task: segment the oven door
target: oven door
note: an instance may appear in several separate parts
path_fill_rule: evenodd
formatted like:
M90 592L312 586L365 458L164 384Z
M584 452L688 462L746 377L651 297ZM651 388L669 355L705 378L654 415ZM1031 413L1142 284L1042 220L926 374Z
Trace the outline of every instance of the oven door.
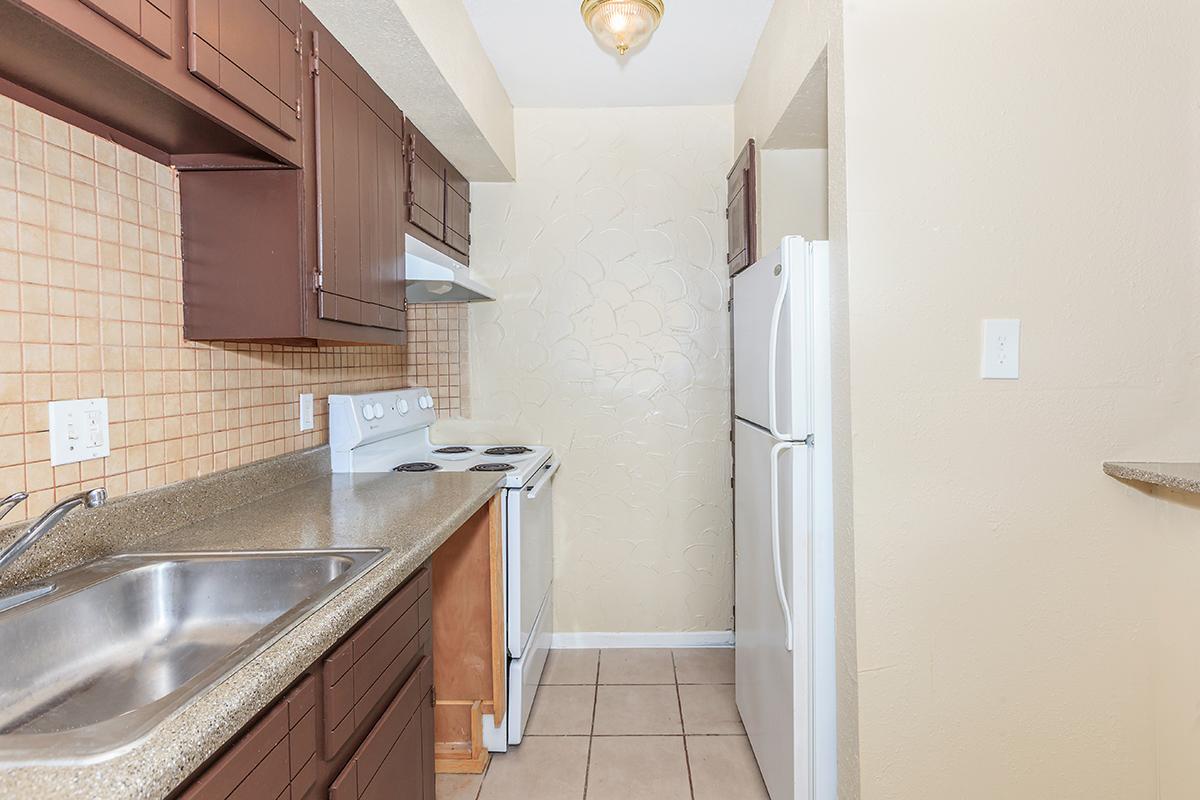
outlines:
M560 463L553 457L520 489L506 489L505 533L507 549L507 642L510 658L521 658L525 652L538 615L549 592L553 574L553 479Z

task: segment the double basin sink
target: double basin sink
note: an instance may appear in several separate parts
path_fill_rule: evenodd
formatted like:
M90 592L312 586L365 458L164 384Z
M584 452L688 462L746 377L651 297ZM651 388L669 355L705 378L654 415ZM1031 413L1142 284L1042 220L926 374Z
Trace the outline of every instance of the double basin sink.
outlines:
M54 576L43 584L0 597L0 762L15 763L86 760L111 754L139 739L170 714L254 658L383 557L384 549L359 550L136 554L109 557Z

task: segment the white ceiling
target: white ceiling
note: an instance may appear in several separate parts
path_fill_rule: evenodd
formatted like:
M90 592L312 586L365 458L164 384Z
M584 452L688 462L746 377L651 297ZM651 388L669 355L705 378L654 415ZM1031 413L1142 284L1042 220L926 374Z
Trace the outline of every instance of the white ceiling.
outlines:
M666 10L662 25L646 47L623 58L602 49L581 21L579 0L463 0L486 51L516 107L597 107L732 104L736 99L774 0L665 0Z

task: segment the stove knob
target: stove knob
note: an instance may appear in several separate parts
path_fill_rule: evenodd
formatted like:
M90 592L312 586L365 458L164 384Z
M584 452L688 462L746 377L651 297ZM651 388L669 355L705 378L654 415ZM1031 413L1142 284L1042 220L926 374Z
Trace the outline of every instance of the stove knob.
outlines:
M376 418L382 418L384 415L384 408L382 404L378 402L374 404L374 413Z
M409 406L408 401L404 399L400 399L398 403L398 409L400 414L403 415L407 414L409 410Z
M375 415L374 411L374 407L370 404L365 404L362 409L362 415L365 420L370 421L374 419Z

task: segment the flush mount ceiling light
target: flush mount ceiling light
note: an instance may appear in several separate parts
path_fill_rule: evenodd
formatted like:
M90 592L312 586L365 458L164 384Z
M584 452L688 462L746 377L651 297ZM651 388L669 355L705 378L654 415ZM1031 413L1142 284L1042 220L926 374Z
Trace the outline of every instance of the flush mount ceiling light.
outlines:
M583 0L581 11L585 23L598 40L606 46L614 48L620 56L649 40L659 25L664 13L663 0Z

